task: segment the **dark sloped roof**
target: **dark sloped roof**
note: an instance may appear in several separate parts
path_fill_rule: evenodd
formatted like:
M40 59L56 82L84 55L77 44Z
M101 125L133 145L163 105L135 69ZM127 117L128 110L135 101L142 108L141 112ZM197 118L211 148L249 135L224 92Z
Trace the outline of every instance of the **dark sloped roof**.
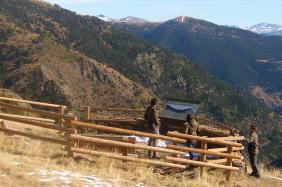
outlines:
M183 101L177 101L172 100L168 101L160 113L160 118L167 118L172 119L181 120L185 121L188 113L192 114L196 114L200 104L198 103L192 103L189 101L181 100Z

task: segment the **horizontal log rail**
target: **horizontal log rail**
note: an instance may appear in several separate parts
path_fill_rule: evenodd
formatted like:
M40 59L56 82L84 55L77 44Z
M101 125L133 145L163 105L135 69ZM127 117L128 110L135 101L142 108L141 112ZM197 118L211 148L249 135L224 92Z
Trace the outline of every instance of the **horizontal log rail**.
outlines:
M32 120L46 122L51 123L55 123L55 120L50 119L42 118L27 116L17 115L4 113L0 113L1 116L5 116L13 118L22 119Z
M168 132L168 136L176 137L179 138L189 140L206 141L208 143L216 144L221 145L228 145L236 147L242 147L242 144L238 143L225 141L221 140L218 140L210 138L203 137L191 135L179 133L177 132Z
M114 133L126 135L135 135L145 137L154 138L159 139L166 140L178 143L186 143L187 141L183 139L167 136L155 134L143 132L138 131L130 130L119 128L112 127L101 125L94 124L90 123L79 122L71 121L70 125L78 127L81 127L93 129L105 132L109 132Z
M167 148L175 150L191 152L204 154L208 155L212 155L217 156L228 158L234 158L239 159L242 157L234 154L232 154L224 153L211 151L207 150L199 149L187 147L182 146L168 145Z
M225 147L223 148L212 148L208 149L208 151L221 152L227 152L227 148ZM244 149L243 145L242 147L235 147L234 146L233 151L237 151L244 150Z
M1 101L6 101L17 102L24 103L28 104L41 106L53 108L57 108L61 106L64 108L68 108L66 106L54 104L47 103L43 102L39 102L26 100L20 99L10 98L4 97L0 97L0 101L3 100Z
M208 163L219 164L226 164L227 163L227 159L221 158L223 159L220 159L208 160ZM239 161L242 159L235 159L232 161Z
M27 119L25 119L14 117L4 115L0 114L0 119L21 123L28 125L30 125L44 128L52 130L62 131L72 133L76 132L75 131L75 129L68 128L64 128L59 126L51 125L53 124L43 122L35 121Z
M166 160L173 162L181 163L186 164L197 165L195 166L211 167L221 169L233 170L234 171L239 171L239 168L235 167L222 165L210 163L197 161L186 159L177 158L168 156L167 155Z
M214 139L217 140L230 141L241 141L245 140L245 137L243 136L229 136L225 137L214 137L210 139Z
M177 151L169 149L159 147L155 147L146 145L132 144L130 143L120 142L109 140L97 138L91 137L87 137L79 135L76 135L72 134L71 136L70 134L70 139L77 140L81 140L86 142L90 142L95 144L102 144L114 146L130 148L140 149L154 151L167 153L178 154L185 154L185 153L181 151Z
M214 124L220 127L225 129L226 130L237 130L237 129L230 127L222 123L217 122L213 120L200 116L198 116L199 120L202 120L207 122L210 123Z
M96 151L83 149L79 148L73 148L72 146L71 151L84 154L88 154L93 155L106 157L116 159L127 161L137 162L146 164L150 164L155 165L169 167L175 168L184 169L187 167L179 164L174 164L172 163L159 161L151 160L136 158L125 156L109 153L105 153Z
M87 120L90 121L98 122L102 123L100 122L104 123L102 122L107 123L128 123L132 124L141 122L145 122L145 120L141 120L135 119L137 120L131 119L97 119L93 118L92 120L91 118Z
M90 107L90 110L93 111L112 111L127 112L145 112L145 109L137 109L121 108L113 108L97 107ZM81 111L86 111L87 109L87 107L83 108L82 107Z
M35 113L40 115L45 116L52 118L59 119L72 120L76 120L76 117L65 115L53 112L46 111L42 110L27 108L20 106L4 103L0 102L0 107L6 108L18 111L25 112Z
M55 138L39 136L39 135L32 134L25 132L20 131L13 129L6 128L0 127L0 131L1 131L5 133L16 135L18 135L34 139L45 141L52 143L68 146L69 144L69 142L65 140Z

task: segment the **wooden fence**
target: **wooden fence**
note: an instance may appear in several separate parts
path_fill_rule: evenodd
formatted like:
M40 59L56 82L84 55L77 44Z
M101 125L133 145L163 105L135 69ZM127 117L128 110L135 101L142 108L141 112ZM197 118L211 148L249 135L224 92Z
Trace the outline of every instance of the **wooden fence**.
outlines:
M22 100L18 100L6 98L0 98L3 101L11 101L20 102L55 108L62 108L56 112L47 111L36 109L28 108L3 102L0 102L0 107L21 112L27 112L37 114L41 117L47 117L50 119L54 119L57 124L16 116L11 116L7 114L0 114L0 119L22 123L27 125L39 127L56 131L63 132L64 136L60 138L46 137L5 127L0 127L0 131L5 133L18 135L40 140L63 145L69 156L73 156L75 153L92 155L108 157L125 161L130 161L181 169L185 169L187 164L198 166L201 168L201 177L207 167L217 168L226 170L226 179L230 181L231 171L239 171L238 167L232 166L232 161L242 159L241 155L237 154L237 152L243 149L242 144L235 142L245 139L242 137L225 137L211 138L187 135L175 132L170 132L166 135L160 135L137 131L83 122L79 122L76 117L64 114L61 109L66 109L66 107L58 105ZM132 135L170 141L172 144L165 147L155 147L146 145L136 144L132 142L123 142L114 140L110 140L97 137L90 137L83 134L77 134L76 128L87 128L111 134L128 135ZM111 153L103 152L84 147L79 146L80 141L86 142L91 145L113 146L128 150L129 149L137 149L160 152L167 155L165 160L159 161L131 157L126 154L121 155L117 153ZM187 152L200 153L201 156L199 161L175 157L175 155L183 155ZM178 145L179 144L185 144L188 140L195 140L201 142L201 148L194 148ZM220 157L216 160L207 160L207 155L212 155ZM208 149L208 144L211 145L225 146L220 148L212 148ZM135 111L135 109L130 109L130 111ZM226 162L226 165L220 164ZM140 112L139 108L136 112Z

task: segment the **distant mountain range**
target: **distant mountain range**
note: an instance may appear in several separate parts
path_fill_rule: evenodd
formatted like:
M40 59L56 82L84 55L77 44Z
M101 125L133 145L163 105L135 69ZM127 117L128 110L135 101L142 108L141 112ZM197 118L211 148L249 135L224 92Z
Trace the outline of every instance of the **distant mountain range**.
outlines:
M11 90L25 98L64 104L78 108L82 105L144 107L149 99L156 96L162 100L169 98L189 99L201 101L200 112L217 120L238 128L243 132L247 132L245 127L252 123L257 123L262 131L261 140L267 142L272 135L282 136L276 124L269 120L268 109L252 96L239 92L201 68L201 64L208 64L216 73L221 72L223 77L227 77L233 81L237 81L234 77L239 79L256 81L256 79L275 82L280 78L275 75L280 71L275 65L279 65L278 57L282 56L281 52L280 41L272 39L239 29L221 27L205 21L186 17L181 17L162 23L144 23L132 24L136 19L129 24L130 19L124 19L118 23L111 24L91 16L79 15L74 12L41 1L27 0L0 0L0 87ZM265 146L269 149L280 150L280 142L276 140ZM269 159L273 160L282 158L281 152L263 155ZM136 31L141 28L140 35L119 28L127 25L129 29L137 25ZM196 60L191 62L179 49L187 52L187 56ZM230 69L234 68L235 72L231 73ZM167 48L173 47L172 52ZM155 37L155 41L149 37ZM262 74L270 70L268 74ZM172 53L176 51L181 54Z
M282 47L282 38L276 38L261 36L245 30L236 28L217 25L206 21L184 16L181 16L174 19L161 23L147 23L142 25L138 24L113 23L116 27L125 29L139 35L145 39L161 45L162 46L168 48L174 52L184 55L198 64L215 76L228 83L234 85L257 85L269 88L282 90L282 55L281 51Z
M272 36L282 36L282 25L265 23L261 23L248 27L242 27L235 25L221 25L223 26L232 28L236 28L250 31L258 34L262 34ZM130 16L124 18L118 19L114 19L110 17L103 15L98 15L97 17L102 20L107 22L118 23L137 24L152 24L157 25L161 23L162 22L152 22L141 18Z
M241 95L223 82L209 74L201 68L183 56L175 54L124 30L117 29L113 25L92 16L80 15L57 6L38 1L26 0L0 0L0 87L10 89L22 96L38 100L46 100L57 103L64 103L76 107L87 104L92 105L132 106L139 107L146 105L146 100L155 95L161 99L170 98L181 98L202 101L201 111L221 121L232 121L236 118L244 119L253 116L259 116L267 109L252 97L247 95ZM140 23L137 19L125 18L127 24L131 20Z

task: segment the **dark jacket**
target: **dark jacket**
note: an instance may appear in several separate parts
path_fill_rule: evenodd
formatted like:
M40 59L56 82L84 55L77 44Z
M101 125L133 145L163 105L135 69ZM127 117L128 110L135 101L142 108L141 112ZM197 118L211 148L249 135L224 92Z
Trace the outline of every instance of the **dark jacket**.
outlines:
M150 130L155 130L155 129L160 127L160 122L158 118L158 111L153 106L149 105L146 109L144 116L144 118L148 124Z
M258 149L259 143L258 134L255 132L251 132L248 139L247 138L248 146L248 152L251 153L258 153Z
M185 128L185 132L183 133L187 134L197 136L197 135L199 131L198 122L194 119L193 119L190 121L185 123L186 127Z

